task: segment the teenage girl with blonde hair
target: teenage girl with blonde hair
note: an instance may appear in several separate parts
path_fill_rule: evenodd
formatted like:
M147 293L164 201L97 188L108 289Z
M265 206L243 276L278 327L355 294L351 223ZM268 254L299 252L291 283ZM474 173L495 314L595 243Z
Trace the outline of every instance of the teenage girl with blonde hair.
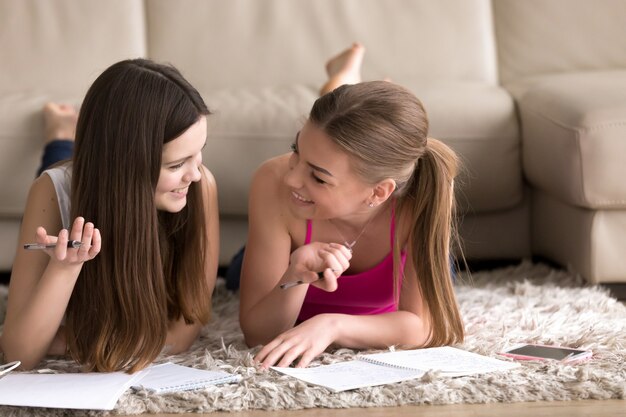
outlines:
M364 48L356 44L328 63L329 80L292 145L292 152L269 160L258 169L252 182L249 203L249 233L241 276L240 322L248 346L264 345L255 358L265 366L287 366L298 359L297 366L304 366L331 345L353 348L420 347L447 345L462 342L464 335L463 325L455 297L449 260L454 236L454 181L458 168L457 156L448 146L428 136L428 120L422 104L412 93L393 83L382 81L360 83L360 69Z

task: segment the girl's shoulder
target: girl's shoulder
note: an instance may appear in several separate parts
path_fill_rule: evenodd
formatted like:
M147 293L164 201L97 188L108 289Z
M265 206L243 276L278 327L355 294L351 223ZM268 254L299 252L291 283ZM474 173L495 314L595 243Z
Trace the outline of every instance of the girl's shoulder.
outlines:
M35 231L38 226L42 226L48 230L59 230L64 227L68 227L66 223L69 218L69 208L65 208L67 218L64 220L59 203L59 195L52 179L49 175L43 174L34 180L30 188L22 221L23 230ZM64 203L69 205L69 201Z
M290 154L275 157L268 160L261 164L254 174L250 187L249 198L249 214L275 218L284 221L289 213L286 211L284 176L289 168L288 163Z
M257 194L262 197L263 200L275 199L279 194L283 183L284 176L288 169L288 162L290 154L285 154L270 159L261 164L254 174L251 185L250 191L251 195Z
M283 154L269 159L262 163L256 171L254 177L272 178L275 180L281 180L283 176L288 169L290 164L288 164L291 153Z
M31 196L36 197L44 196L44 199L49 196L53 196L55 201L54 202L56 205L56 199L57 197L55 189L55 181L54 174L50 175L51 173L44 171L40 176L35 179L31 185L30 192Z

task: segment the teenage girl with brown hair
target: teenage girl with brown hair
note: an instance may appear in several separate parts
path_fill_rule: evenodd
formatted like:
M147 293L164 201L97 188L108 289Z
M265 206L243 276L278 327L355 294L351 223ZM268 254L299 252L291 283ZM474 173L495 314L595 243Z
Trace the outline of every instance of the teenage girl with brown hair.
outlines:
M70 355L89 371L135 371L147 366L164 350L172 354L188 349L210 317L211 296L216 279L218 242L217 190L213 176L202 164L202 149L206 143L208 110L200 95L175 68L142 59L117 62L102 73L87 92L78 117L74 155L71 161L47 170L34 181L29 194L20 233L18 250L11 275L8 306L0 346L7 361L20 360L24 369L35 367L45 355ZM55 248L38 251L25 250L21 246L32 241L42 244L57 243ZM44 114L73 117L67 108L53 106ZM83 242L79 248L68 248L68 239Z

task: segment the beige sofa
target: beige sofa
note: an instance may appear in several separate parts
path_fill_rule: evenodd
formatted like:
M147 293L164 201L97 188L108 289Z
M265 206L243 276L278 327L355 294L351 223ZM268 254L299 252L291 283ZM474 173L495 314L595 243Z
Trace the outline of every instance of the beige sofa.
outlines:
M40 158L43 126L40 109L47 100L67 101L78 104L92 80L113 61L140 56L174 64L197 87L213 111L204 161L216 176L220 194L222 266L245 241L248 185L253 170L266 158L286 152L325 78L324 61L357 39L367 47L363 71L364 79L390 78L414 91L423 100L431 120L431 135L442 139L460 153L466 167L458 193L463 213L462 232L466 254L471 259L508 259L540 254L577 270L593 282L626 282L626 261L621 253L626 247L626 186L619 181L626 172L620 162L626 146L626 52L625 3L609 0L589 3L584 0L263 0L113 0L105 2L94 0L0 0L0 249L0 270L10 269L26 194Z

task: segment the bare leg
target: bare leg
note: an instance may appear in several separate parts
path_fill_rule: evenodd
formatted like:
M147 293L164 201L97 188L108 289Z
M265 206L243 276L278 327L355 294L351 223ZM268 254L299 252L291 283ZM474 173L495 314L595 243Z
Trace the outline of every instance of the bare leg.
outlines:
M326 65L326 69L328 76L327 81L320 90L320 95L327 93L344 84L355 84L361 82L361 66L365 50L364 46L355 42L352 46L329 60Z
M46 144L54 140L68 140L73 141L75 136L78 113L72 105L49 102L45 104L43 111L45 127L45 136L44 141Z

